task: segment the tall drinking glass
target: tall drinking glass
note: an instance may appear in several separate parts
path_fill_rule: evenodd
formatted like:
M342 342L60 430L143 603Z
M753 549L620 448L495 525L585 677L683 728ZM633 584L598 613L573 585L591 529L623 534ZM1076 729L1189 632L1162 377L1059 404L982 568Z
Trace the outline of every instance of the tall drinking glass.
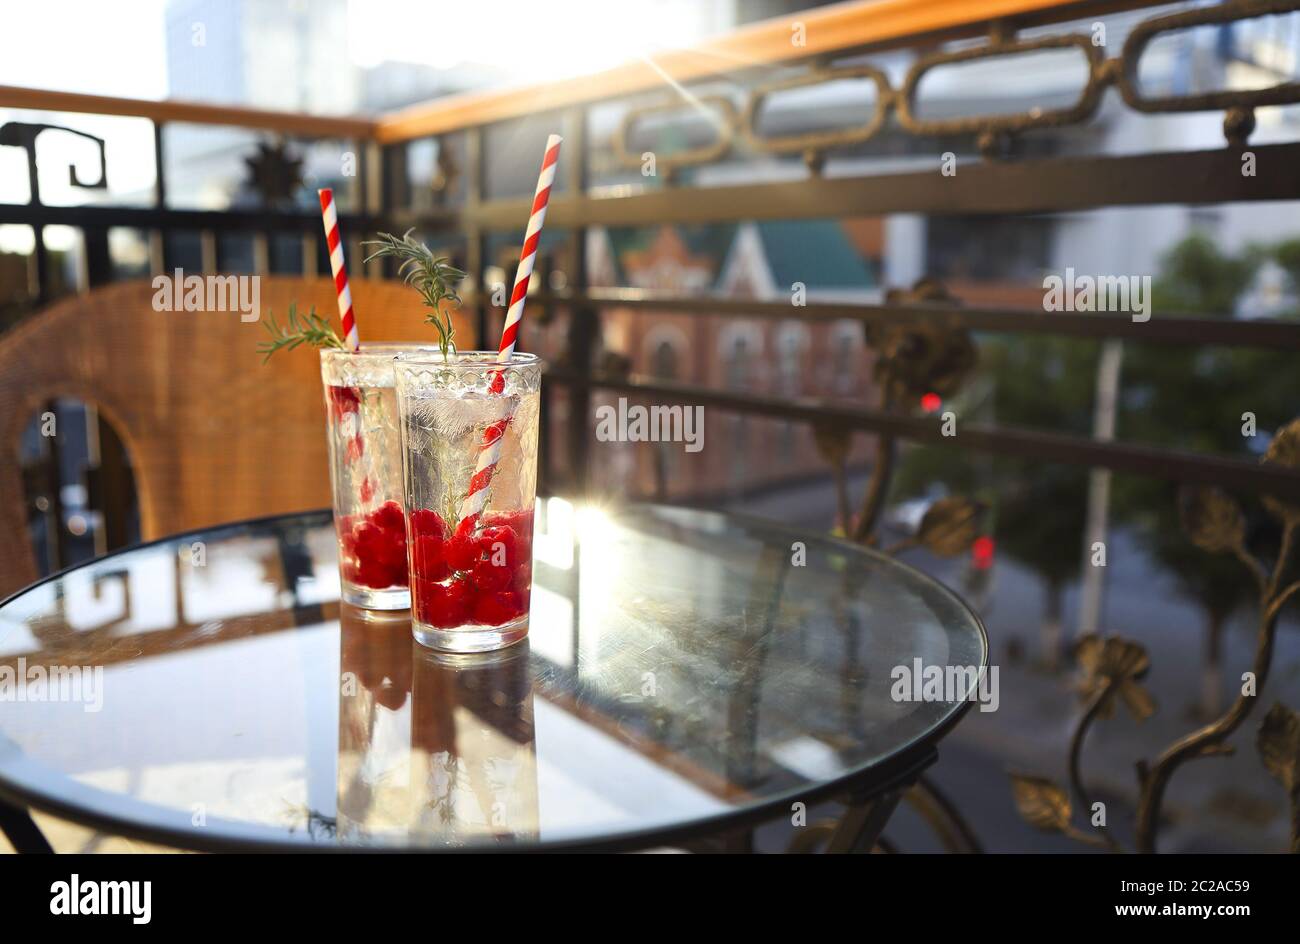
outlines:
M408 580L399 432L392 364L398 354L438 353L436 348L413 344L367 344L358 352L323 350L320 357L325 398L334 517L338 540L342 599L352 605L375 610L406 609L410 603Z
M536 482L541 363L534 355L516 354L502 365L491 352L458 352L445 361L441 355L400 355L395 362L397 401L401 430L414 637L425 646L455 652L479 652L506 647L527 636L532 579L532 535Z

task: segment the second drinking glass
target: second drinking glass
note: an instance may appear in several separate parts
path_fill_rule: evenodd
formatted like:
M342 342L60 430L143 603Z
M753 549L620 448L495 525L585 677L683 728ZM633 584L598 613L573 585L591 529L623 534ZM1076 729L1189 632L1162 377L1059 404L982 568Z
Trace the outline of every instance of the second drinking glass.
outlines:
M338 540L342 600L362 608L382 610L405 609L409 604L399 433L392 363L398 353L437 353L437 349L415 344L365 344L359 352L332 349L321 351L320 360L325 397L334 518Z
M523 639L527 633L532 577L532 533L536 485L541 366L535 355L515 354L503 364L490 352L458 352L445 359L440 354L400 355L395 362L397 402L401 428L413 634L425 646L456 652L475 652L501 648Z

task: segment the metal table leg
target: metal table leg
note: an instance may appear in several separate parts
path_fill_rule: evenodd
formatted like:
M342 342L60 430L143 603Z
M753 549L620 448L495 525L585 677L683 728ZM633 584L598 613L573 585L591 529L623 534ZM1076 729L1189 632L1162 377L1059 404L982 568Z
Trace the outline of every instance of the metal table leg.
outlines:
M17 852L27 854L52 854L54 850L34 822L25 808L12 806L0 799L0 832L4 833Z
M901 798L901 790L893 790L871 799L850 799L848 808L841 817L823 851L827 854L870 853Z

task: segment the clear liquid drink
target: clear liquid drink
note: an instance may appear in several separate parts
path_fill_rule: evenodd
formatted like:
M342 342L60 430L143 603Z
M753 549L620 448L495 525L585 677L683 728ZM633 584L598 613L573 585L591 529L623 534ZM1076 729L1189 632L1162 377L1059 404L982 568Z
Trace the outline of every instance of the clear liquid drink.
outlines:
M517 354L502 366L491 352L459 352L444 360L441 355L398 356L395 368L401 430L414 637L424 645L453 652L479 652L505 647L526 637L531 594L533 517L536 487L541 365L534 355Z
M409 606L408 578L399 422L392 366L394 357L401 353L414 354L431 350L427 346L411 344L369 344L359 352L323 350L320 357L325 399L334 518L338 542L342 600L362 608L383 610L404 609Z

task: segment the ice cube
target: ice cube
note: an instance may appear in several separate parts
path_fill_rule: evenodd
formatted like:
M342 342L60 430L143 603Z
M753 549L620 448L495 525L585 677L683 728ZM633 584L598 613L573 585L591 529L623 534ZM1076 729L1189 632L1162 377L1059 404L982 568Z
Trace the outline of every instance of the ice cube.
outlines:
M425 401L422 405L428 412L428 419L432 421L434 429L443 436L458 437L471 430L482 428L508 416L517 405L517 398L500 396L470 396L462 398L440 397Z

